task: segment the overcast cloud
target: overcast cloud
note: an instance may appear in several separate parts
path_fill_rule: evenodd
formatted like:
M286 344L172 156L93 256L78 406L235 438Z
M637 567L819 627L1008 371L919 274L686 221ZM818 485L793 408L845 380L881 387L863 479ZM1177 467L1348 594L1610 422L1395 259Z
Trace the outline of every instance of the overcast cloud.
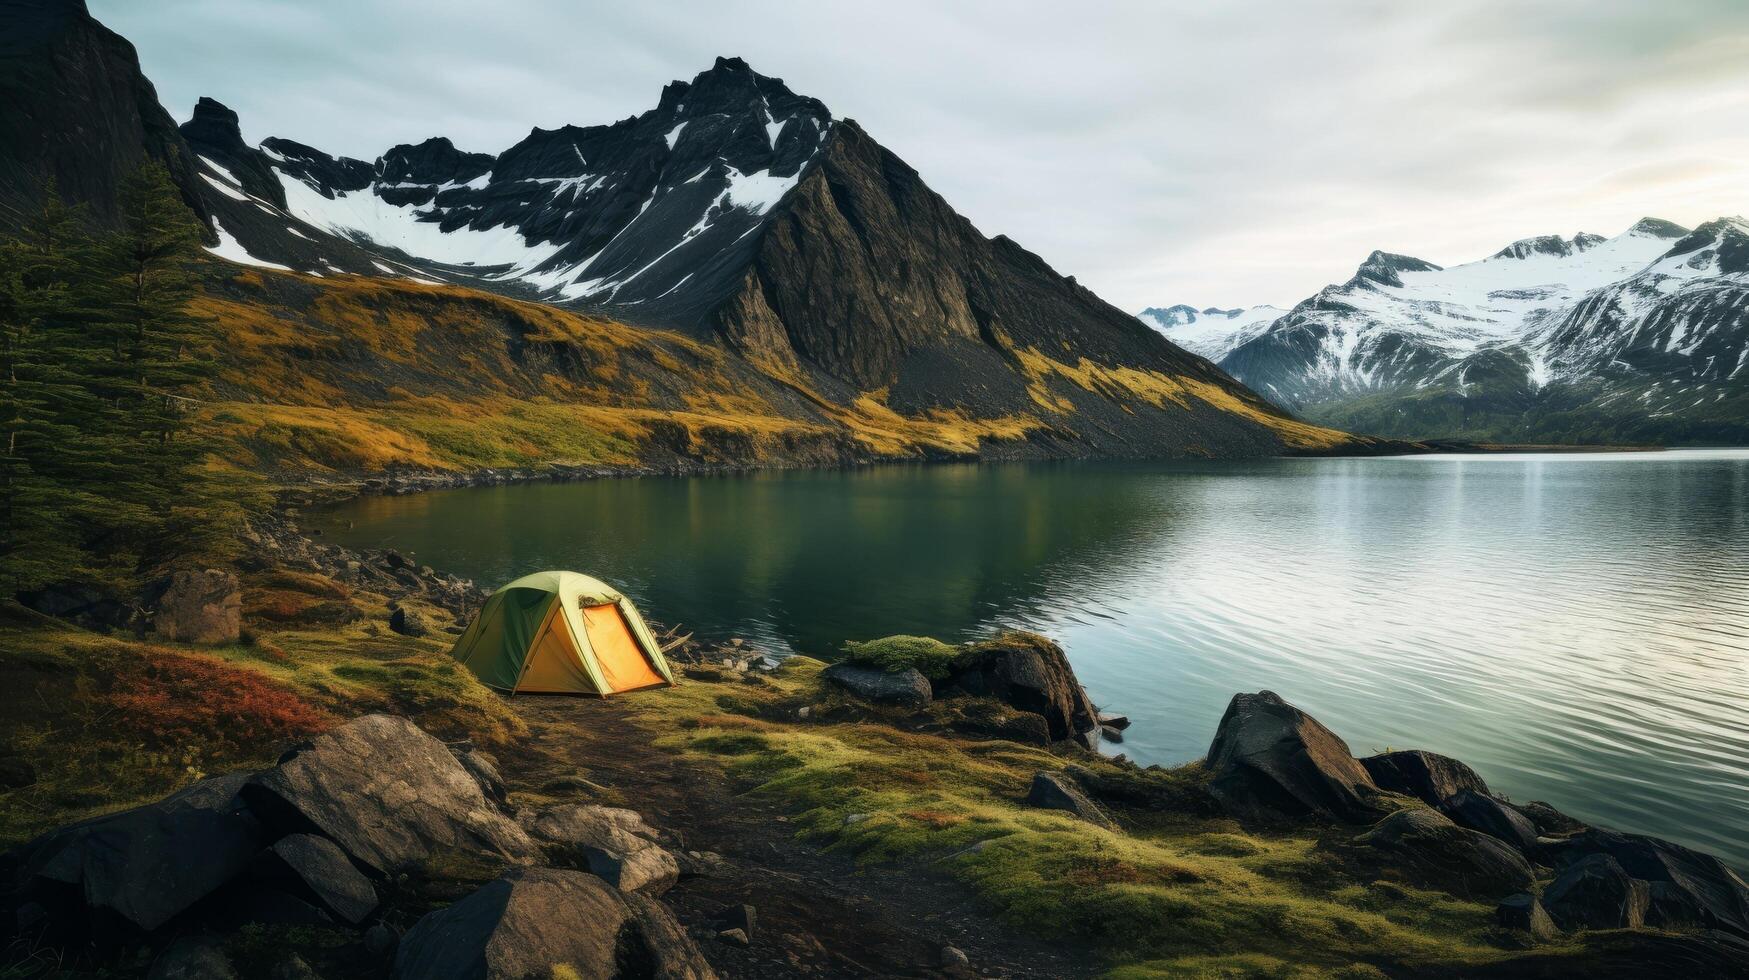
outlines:
M1617 233L1644 214L1688 224L1749 209L1749 7L1743 0L1448 0L1442 3L1346 2L767 2L704 0L611 4L537 0L89 0L94 15L133 41L167 108L181 120L203 94L236 108L249 142L277 135L369 160L391 145L446 134L464 149L498 152L536 127L607 122L654 106L661 84L705 70L716 55L735 55L862 124L988 234L1006 233L1120 306L1290 304L1347 275L1375 247L1449 264L1478 258L1517 238L1549 233Z

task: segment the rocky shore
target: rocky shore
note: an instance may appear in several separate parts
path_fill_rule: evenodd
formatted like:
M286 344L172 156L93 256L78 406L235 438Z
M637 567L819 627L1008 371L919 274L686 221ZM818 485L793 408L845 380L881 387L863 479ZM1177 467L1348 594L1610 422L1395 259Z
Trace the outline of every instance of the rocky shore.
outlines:
M323 676L363 685L348 695L315 681L343 710L320 734L272 749L273 764L200 780L161 800L48 831L0 857L0 922L15 975L320 978L881 975L1074 976L1144 961L1160 972L1267 977L1304 969L1358 976L1749 976L1749 886L1717 858L1656 838L1589 826L1545 803L1505 800L1463 762L1423 750L1355 757L1337 734L1271 692L1235 695L1203 760L1180 768L1144 767L1096 752L1128 725L1091 702L1057 644L1020 632L958 647L910 636L860 645L840 664L773 658L741 641L675 647L684 686L609 702L476 695L523 718L494 732L492 753L457 728L457 696L409 688L484 600L483 589L391 550L352 551L301 533L292 512L255 519L239 567L178 573L146 616L145 634L166 643L242 644L276 671L307 670L276 644L344 636L371 652ZM974 929L944 930L933 919L882 933L860 917L898 918L931 908ZM880 879L847 894L809 883L841 878L845 851ZM1267 926L1268 908L1302 907L1292 925ZM1187 933L1172 924L1187 915L1208 924Z

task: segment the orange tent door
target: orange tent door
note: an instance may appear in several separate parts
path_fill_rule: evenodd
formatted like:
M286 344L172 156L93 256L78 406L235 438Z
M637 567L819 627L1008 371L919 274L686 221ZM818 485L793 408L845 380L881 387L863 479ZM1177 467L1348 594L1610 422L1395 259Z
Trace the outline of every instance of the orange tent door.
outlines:
M595 685L584 669L576 646L572 639L559 601L555 600L550 613L540 629L527 657L524 673L516 686L516 691L532 693L606 693L595 691Z
M653 668L640 648L616 604L583 607L582 616L589 643L608 686L608 693L633 690L667 683Z

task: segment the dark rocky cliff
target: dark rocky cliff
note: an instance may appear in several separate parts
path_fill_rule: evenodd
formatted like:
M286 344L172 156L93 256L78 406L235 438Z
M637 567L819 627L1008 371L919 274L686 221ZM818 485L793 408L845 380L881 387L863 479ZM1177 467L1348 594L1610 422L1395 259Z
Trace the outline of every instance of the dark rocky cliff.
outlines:
M164 163L189 204L204 220L206 212L192 154L140 68L134 46L90 17L83 0L0 0L0 227L11 226L37 206L40 178L50 176L67 199L88 205L97 220L108 225L116 220L116 192L122 178L148 157Z

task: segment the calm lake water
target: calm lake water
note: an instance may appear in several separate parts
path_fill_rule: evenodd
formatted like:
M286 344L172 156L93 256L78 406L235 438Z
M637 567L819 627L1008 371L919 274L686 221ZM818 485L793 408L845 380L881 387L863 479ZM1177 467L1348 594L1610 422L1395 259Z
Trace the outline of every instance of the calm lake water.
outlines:
M1592 822L1668 836L1749 867L1749 450L1631 454L1300 460L1197 464L1077 464L904 467L695 479L639 479L460 490L355 501L307 520L345 545L394 547L490 586L545 567L581 570L617 584L654 617L711 636L744 635L769 648L831 657L844 641L906 632L962 641L1019 625L1059 639L1098 704L1135 720L1123 749L1141 762L1175 763L1202 756L1231 694L1270 688L1320 718L1361 754L1388 748L1430 748L1469 761L1499 793L1545 800Z

